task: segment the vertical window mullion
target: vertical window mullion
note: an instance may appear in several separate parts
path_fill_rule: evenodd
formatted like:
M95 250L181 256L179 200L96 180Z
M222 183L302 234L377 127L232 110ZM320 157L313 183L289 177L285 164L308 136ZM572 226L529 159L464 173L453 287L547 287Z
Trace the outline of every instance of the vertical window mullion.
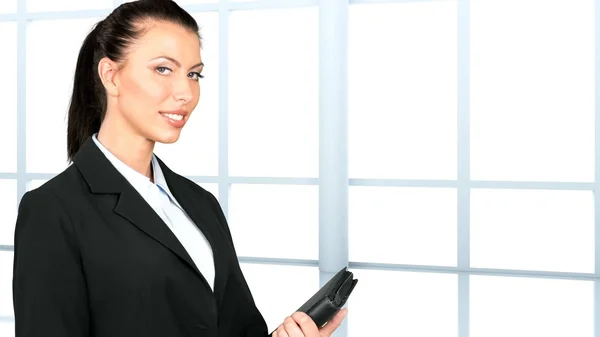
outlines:
M470 264L470 56L470 23L470 7L469 0L458 0L458 21L457 34L458 46L457 50L458 100L458 134L458 155L457 162L458 182L457 211L458 217L457 222L458 254L457 258L458 276L458 337L469 337L469 284L470 274L464 270L469 270Z
M600 105L600 17L600 0L595 0L595 16L594 20L595 24L595 99L595 170L594 195L595 201L594 207L595 225L595 268L594 295L594 337L600 337L600 194Z
M27 188L26 159L26 68L26 31L27 27L26 12L26 0L18 0L17 7L17 202L19 203Z
M219 111L218 158L219 201L225 214L228 215L229 207L229 186L230 182L228 164L228 136L229 132L228 125L228 88L229 84L228 80L229 58L228 50L229 40L229 19L230 11L227 1L220 1L219 8L219 87L218 109Z
M319 169L319 259L321 286L341 268L348 265L348 201L347 118L347 64L348 6L348 0L334 0L319 2L319 120L320 124ZM338 329L337 336L343 337L347 335L347 329L345 324Z

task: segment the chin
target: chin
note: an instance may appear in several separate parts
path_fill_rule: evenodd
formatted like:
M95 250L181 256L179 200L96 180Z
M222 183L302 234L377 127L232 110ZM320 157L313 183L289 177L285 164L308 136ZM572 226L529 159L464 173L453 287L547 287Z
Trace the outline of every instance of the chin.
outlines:
M178 141L180 137L180 131L175 131L177 132L171 132L158 134L153 137L153 141L161 143L166 144L172 144Z

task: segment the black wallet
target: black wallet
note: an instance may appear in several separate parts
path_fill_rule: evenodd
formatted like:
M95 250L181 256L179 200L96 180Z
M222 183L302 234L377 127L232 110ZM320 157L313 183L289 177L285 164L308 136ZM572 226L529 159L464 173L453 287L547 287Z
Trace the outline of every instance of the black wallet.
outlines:
M317 327L321 328L339 312L345 304L357 283L359 281L353 278L353 273L349 271L344 267L306 302L297 311L306 313L316 323Z

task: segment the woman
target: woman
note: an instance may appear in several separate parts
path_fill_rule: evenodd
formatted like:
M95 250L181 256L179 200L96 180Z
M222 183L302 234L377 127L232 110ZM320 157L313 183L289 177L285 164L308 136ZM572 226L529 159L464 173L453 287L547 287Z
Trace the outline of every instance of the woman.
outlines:
M192 17L171 0L142 0L121 5L97 25L84 41L77 61L73 91L68 114L68 156L73 165L39 188L25 194L20 204L16 227L13 288L16 337L180 337L201 336L262 337L268 335L266 323L255 304L239 265L226 219L215 197L194 183L170 170L153 152L155 142L174 143L198 102L200 94L199 79L204 66L201 59L198 26ZM273 334L274 337L306 337L329 336L343 320L345 309L320 331L307 315L297 312L285 319Z

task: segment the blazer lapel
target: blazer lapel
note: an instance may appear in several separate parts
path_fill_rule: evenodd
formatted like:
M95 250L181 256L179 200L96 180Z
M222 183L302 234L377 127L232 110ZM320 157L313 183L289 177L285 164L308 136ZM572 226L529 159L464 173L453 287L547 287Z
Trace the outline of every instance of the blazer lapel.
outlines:
M145 233L173 252L179 257L200 276L202 276L197 267L185 249L173 233L164 222L140 195L133 188L123 191L114 209L114 212L126 219Z
M211 207L208 200L205 196L193 190L189 185L194 183L173 172L158 157L158 160L170 190L187 214L206 237L210 244L213 252L215 271L215 287L214 291L218 301L220 301L224 292L228 273L228 261L232 258L228 254L231 250L226 247L228 239Z
M206 285L210 289L204 278L187 252L173 233L151 207L116 169L98 148L90 136L72 160L79 170L89 186L92 193L101 194L120 194L114 212L124 218L175 254L186 264L196 272Z

